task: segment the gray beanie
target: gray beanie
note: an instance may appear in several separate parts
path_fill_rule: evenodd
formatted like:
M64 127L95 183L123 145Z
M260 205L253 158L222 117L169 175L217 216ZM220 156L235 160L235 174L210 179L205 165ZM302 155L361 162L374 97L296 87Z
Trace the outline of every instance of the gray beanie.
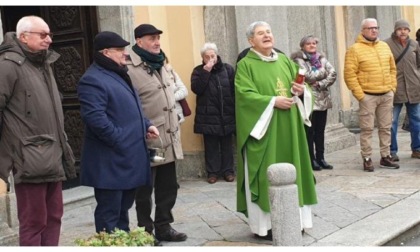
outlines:
M411 32L409 23L405 20L401 19L401 20L396 21L394 27L394 31L395 31L400 28L408 28Z

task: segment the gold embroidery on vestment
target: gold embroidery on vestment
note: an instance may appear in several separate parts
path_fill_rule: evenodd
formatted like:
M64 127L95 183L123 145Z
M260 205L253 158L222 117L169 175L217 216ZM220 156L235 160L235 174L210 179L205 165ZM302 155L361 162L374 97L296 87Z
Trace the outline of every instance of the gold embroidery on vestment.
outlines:
M277 85L276 83L277 88L276 91L279 96L281 96L288 97L287 92L288 89L286 87L282 81L278 78L277 79Z

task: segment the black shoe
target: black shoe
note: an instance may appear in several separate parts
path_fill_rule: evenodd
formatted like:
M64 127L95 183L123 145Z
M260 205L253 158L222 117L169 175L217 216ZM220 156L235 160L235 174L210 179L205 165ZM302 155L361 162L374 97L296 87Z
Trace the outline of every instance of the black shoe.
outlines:
M174 229L171 227L168 228L164 230L157 230L155 231L156 235L156 238L160 241L170 241L177 242L184 241L187 239L187 235L184 233L179 232Z
M148 233L153 237L154 241L154 246L162 246L161 242L157 239L156 238L152 231L145 231Z
M154 246L162 246L161 242L153 235L154 241Z
M272 231L271 229L269 230L268 231L266 236L261 236L257 234L254 234L255 237L260 239L272 241L273 240L272 235Z
M333 166L329 164L323 159L322 159L318 161L318 163L321 167L323 169L333 169Z
M316 171L320 171L323 169L321 167L316 160L313 160L312 165L312 169Z

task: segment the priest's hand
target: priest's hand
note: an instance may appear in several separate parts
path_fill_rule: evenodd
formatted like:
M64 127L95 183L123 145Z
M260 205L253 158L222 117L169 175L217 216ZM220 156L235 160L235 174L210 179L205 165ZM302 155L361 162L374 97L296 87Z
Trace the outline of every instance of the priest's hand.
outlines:
M290 108L293 104L293 100L292 98L288 98L283 96L276 96L275 101L274 107L276 108L285 110L290 109Z
M305 86L304 84L300 84L295 82L292 82L292 94L296 95L297 96L301 96L303 94Z

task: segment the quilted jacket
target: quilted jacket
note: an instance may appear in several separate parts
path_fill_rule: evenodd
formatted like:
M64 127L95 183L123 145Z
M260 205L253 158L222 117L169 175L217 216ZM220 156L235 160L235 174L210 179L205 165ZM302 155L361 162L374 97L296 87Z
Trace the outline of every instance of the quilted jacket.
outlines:
M367 40L360 33L355 42L347 51L345 56L344 77L347 86L352 92L355 98L360 101L364 98L365 93L378 94L386 93L392 90L395 94L397 84L396 77L396 67L393 55L389 47L385 42L377 40L372 42Z

